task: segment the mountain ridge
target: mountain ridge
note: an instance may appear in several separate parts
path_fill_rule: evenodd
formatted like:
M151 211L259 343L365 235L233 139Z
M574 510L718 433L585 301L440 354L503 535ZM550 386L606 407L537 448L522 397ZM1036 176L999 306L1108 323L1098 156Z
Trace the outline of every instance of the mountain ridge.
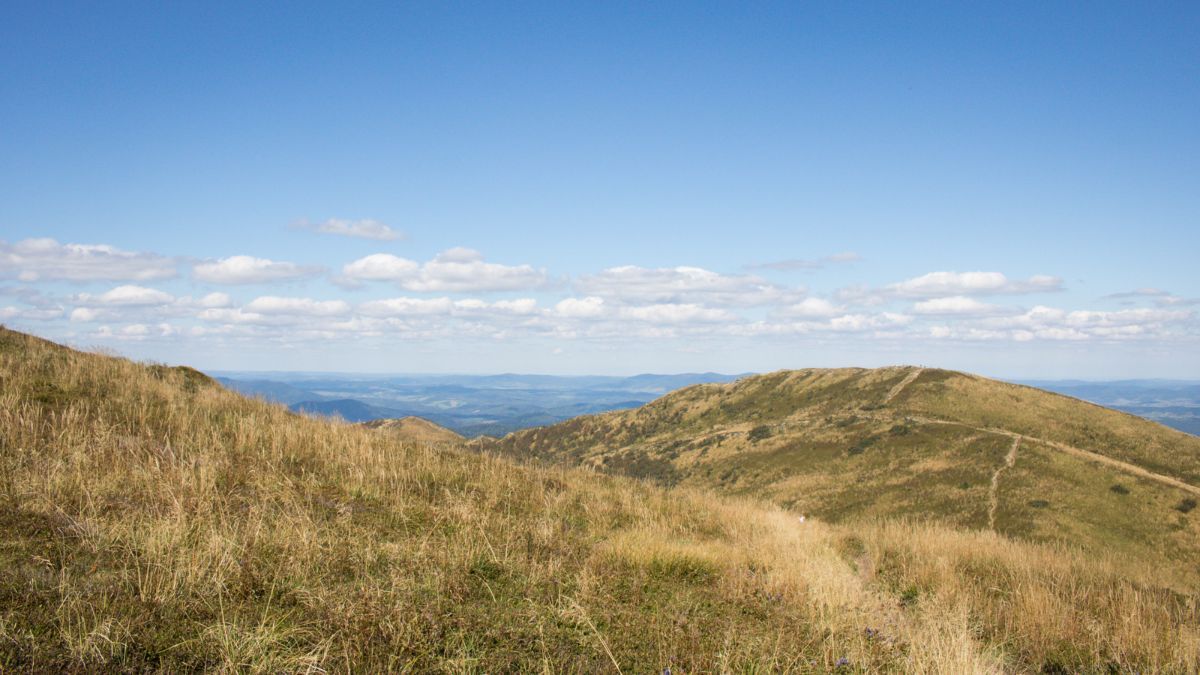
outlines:
M763 498L801 512L839 520L875 515L929 517L963 527L991 529L1039 541L1071 541L1097 550L1111 545L1138 555L1159 556L1184 569L1200 551L1200 532L1187 501L1200 495L1200 439L1130 414L1071 397L955 371L916 366L783 370L724 384L688 386L634 410L610 412L474 443L476 447L515 456L584 466L672 485L690 485ZM1006 463L1011 447L1020 447L1012 465Z
M643 482L574 468L533 466L447 444L412 443L362 426L294 414L282 406L237 395L193 369L142 364L66 348L0 328L0 668L6 672L381 672L401 666L416 672L1033 672L1193 672L1200 664L1200 598L1195 583L1149 561L900 518L833 523L762 502L683 487L667 490Z

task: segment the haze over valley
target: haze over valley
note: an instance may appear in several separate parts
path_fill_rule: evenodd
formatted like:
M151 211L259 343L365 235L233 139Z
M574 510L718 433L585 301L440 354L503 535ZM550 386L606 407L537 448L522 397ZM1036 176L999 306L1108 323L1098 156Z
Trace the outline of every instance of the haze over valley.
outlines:
M645 374L628 377L599 376L493 375L378 375L323 373L213 372L221 383L239 392L289 406L295 411L341 418L353 422L412 416L423 417L467 436L486 435L498 436L524 428L553 424L580 415L638 407L676 389L694 384L730 382L751 374L729 375L701 373L670 375ZM1200 435L1200 382L1163 380L1101 381L1025 381L1024 383L1147 418L1194 435Z

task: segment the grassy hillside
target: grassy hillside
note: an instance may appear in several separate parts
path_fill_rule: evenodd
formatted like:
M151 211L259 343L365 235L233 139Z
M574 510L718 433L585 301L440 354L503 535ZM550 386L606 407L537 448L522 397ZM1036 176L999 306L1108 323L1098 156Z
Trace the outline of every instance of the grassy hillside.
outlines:
M1200 511L1192 511L1200 489L1200 439L1145 420L1063 396L950 371L914 368L785 371L747 378L730 385L697 385L666 396L640 409L579 418L555 426L519 432L481 446L503 453L585 465L609 472L653 479L663 484L710 487L731 494L762 497L796 511L830 520L907 515L965 528L988 529L1033 540L1069 542L1094 550L1112 550L1168 567L1192 586L1200 582Z
M798 519L785 509L688 489L670 489L582 470L518 465L500 458L411 442L345 423L307 418L222 389L202 374L73 351L0 328L0 671L492 672L849 672L1195 671L1200 665L1200 597L1163 584L1156 571L1126 560L933 525L888 521L842 526Z
M361 423L366 428L390 434L401 440L428 443L460 443L465 440L462 436L451 430L423 418L412 416L402 418L374 420Z

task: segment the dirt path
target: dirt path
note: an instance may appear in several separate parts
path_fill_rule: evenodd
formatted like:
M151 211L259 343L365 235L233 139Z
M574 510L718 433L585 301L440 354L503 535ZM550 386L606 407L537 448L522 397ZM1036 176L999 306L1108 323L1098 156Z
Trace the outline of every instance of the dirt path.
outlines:
M1017 441L1024 440L1040 443L1058 450L1087 460L1106 465L1131 474L1177 488L1200 496L1200 488L1170 476L1153 472L1136 465L1121 461L1098 453L1061 443L997 428L977 427L958 422L913 416L913 420L924 423L954 425L985 432L1009 436Z
M897 384L890 389L882 404L888 404L911 383L920 376L924 369L918 367Z
M1051 441L1039 439L1034 439L1060 451L1114 467L1135 475L1176 487L1200 496L1200 488L1172 477L1150 471L1138 466L1120 461L1100 454Z
M995 530L995 517L998 506L998 485L1000 474L1005 470L1014 466L1018 449L1021 441L1021 436L1015 436L1011 446L1005 458L1004 464L997 468L992 477L989 495L988 524L989 529Z

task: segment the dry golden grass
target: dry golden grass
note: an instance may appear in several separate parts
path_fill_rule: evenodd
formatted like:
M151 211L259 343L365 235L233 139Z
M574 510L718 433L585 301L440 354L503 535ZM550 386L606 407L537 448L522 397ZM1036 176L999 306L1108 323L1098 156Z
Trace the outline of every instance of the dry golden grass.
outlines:
M651 479L662 485L710 488L725 494L756 497L834 522L866 517L921 516L958 528L993 529L1010 536L1041 542L1065 541L1097 552L1119 552L1168 569L1169 576L1200 590L1200 517L1179 508L1200 493L1200 439L1146 420L1048 392L951 371L922 368L891 367L874 369L807 369L747 377L730 384L697 385L667 395L641 408L576 418L555 425L519 431L499 439L476 439L471 445L512 456L594 467L608 473Z
M361 426L381 432L391 434L399 440L426 443L446 443L455 444L462 443L465 439L457 433L428 420L414 416L409 416L404 418L392 419L382 419L359 423Z
M123 360L75 352L0 328L0 671L449 672L733 672L917 672L1126 671L1195 672L1200 666L1200 620L1195 596L1166 589L1133 561L1102 559L1062 547L1015 542L996 535L901 522L803 523L787 510L692 490L670 490L585 471L526 466L457 449L409 443L347 424L310 419L225 391L193 371L136 365Z

